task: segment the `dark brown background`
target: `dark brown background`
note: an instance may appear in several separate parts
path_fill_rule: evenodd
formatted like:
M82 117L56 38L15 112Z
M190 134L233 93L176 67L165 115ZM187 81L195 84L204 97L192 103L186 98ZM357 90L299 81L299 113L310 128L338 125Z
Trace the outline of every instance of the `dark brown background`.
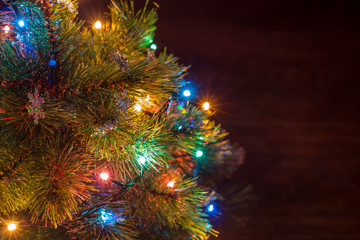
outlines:
M158 28L155 40L160 49L167 46L170 51L181 58L182 63L193 66L188 79L196 82L201 91L200 96L211 95L218 111L216 117L231 133L231 139L241 144L247 151L246 162L235 178L240 181L248 180L260 196L259 206L251 215L247 226L241 229L230 222L223 222L224 227L220 239L232 240L237 239L247 240L280 239L360 239L359 177L360 161L360 121L359 107L360 39L359 10L354 1L338 0L239 0L235 1L205 0L157 0L160 6ZM108 1L92 0L81 0L80 16L90 21L97 17Z

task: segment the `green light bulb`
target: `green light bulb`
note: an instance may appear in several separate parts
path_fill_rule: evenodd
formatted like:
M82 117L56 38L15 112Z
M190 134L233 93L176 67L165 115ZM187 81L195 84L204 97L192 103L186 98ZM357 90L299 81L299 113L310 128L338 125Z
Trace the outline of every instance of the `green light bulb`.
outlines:
M197 150L196 153L196 157L198 158L202 156L203 156L203 152L201 150Z

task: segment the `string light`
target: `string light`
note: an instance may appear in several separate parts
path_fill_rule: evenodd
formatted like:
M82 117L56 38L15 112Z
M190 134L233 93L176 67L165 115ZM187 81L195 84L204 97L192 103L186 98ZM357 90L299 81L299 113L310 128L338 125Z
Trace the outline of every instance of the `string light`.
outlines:
M206 111L208 111L210 108L210 106L209 102L205 102L203 105L203 109Z
M146 160L146 158L142 156L141 155L138 159L138 162L141 164L145 164Z
M148 101L149 103L150 97L148 94L145 100L147 103Z
M101 209L100 214L98 218L102 226L111 226L115 225L117 221L117 217L114 213L110 211L106 211L105 209Z
M51 59L49 62L50 67L51 66L55 66L56 64L56 60Z
M104 172L100 174L100 178L106 181L106 179L107 181L109 177L108 173Z
M94 28L99 29L101 29L102 25L101 21L96 21L94 25Z
M142 108L140 104L138 102L134 107L134 108L136 112L140 112Z
M185 97L189 97L191 94L190 90L184 90L183 94Z
M152 43L153 43L153 38L152 40L151 36L145 36L144 39L144 41L146 41L148 45Z
M209 212L213 212L214 210L214 206L215 205L211 204L207 207L207 211Z
M157 45L153 43L153 44L150 45L150 47L152 50L156 50L157 49Z
M167 187L172 188L174 187L175 181L170 181L167 185Z
M198 158L202 156L203 156L203 152L201 150L197 150L196 153L196 157Z
M7 24L4 28L4 32L7 33L9 33L10 29L10 28Z
M14 231L16 228L16 224L14 223L10 223L10 225L9 223L7 227L9 231Z
M20 20L19 19L18 24L20 27L24 27L25 25L25 24L24 20Z

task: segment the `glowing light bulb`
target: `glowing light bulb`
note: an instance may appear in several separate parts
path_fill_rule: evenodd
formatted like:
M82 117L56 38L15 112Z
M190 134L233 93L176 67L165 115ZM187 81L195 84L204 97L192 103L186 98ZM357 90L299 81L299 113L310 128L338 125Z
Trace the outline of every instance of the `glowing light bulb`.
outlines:
M203 156L203 152L201 150L197 150L199 151L196 151L196 157L198 158L202 156Z
M141 155L138 159L138 162L141 164L145 164L146 160L146 158L142 156Z
M99 29L101 29L102 25L101 21L96 21L94 25L94 28Z
M211 204L207 207L208 212L212 212L214 210L214 206L215 205Z
M51 66L55 66L56 64L56 60L51 59L49 62L50 67Z
M10 31L10 28L7 24L4 28L4 32L7 33Z
M15 223L11 223L7 225L9 226L7 227L9 231L14 231L16 228L16 224Z
M25 25L25 24L24 20L20 20L19 19L18 24L20 27L24 27Z
M208 111L210 108L210 106L209 102L205 102L203 105L203 109L206 111Z
M170 181L167 185L167 187L172 188L174 187L175 181Z
M189 97L191 94L190 90L185 90L183 93L183 94L185 97Z
M136 112L140 112L142 108L140 104L137 103L134 107L134 108Z
M152 50L156 50L157 49L157 45L153 43L153 44L150 45L150 47Z
M153 43L153 38L152 40L151 36L146 36L145 35L144 40L149 44Z
M150 99L150 96L148 94L145 100L147 103Z
M100 178L104 180L108 180L109 176L108 173L104 172L100 174Z

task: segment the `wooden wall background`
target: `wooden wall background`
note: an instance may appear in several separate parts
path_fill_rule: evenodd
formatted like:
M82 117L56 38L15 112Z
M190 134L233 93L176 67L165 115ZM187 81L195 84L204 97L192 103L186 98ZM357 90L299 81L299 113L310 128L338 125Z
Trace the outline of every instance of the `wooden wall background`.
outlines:
M167 46L170 51L179 56L184 64L192 65L189 78L197 83L203 95L210 94L216 99L218 111L216 116L231 133L231 139L240 143L247 151L245 163L233 181L248 180L261 197L258 208L254 210L246 227L240 228L229 222L223 221L224 228L220 239L228 240L303 239L360 239L359 175L360 165L360 116L359 111L360 33L358 1L338 0L230 0L219 1L211 0L156 0L160 7L158 28L156 40L160 48ZM92 18L107 1L81 0L81 15Z

